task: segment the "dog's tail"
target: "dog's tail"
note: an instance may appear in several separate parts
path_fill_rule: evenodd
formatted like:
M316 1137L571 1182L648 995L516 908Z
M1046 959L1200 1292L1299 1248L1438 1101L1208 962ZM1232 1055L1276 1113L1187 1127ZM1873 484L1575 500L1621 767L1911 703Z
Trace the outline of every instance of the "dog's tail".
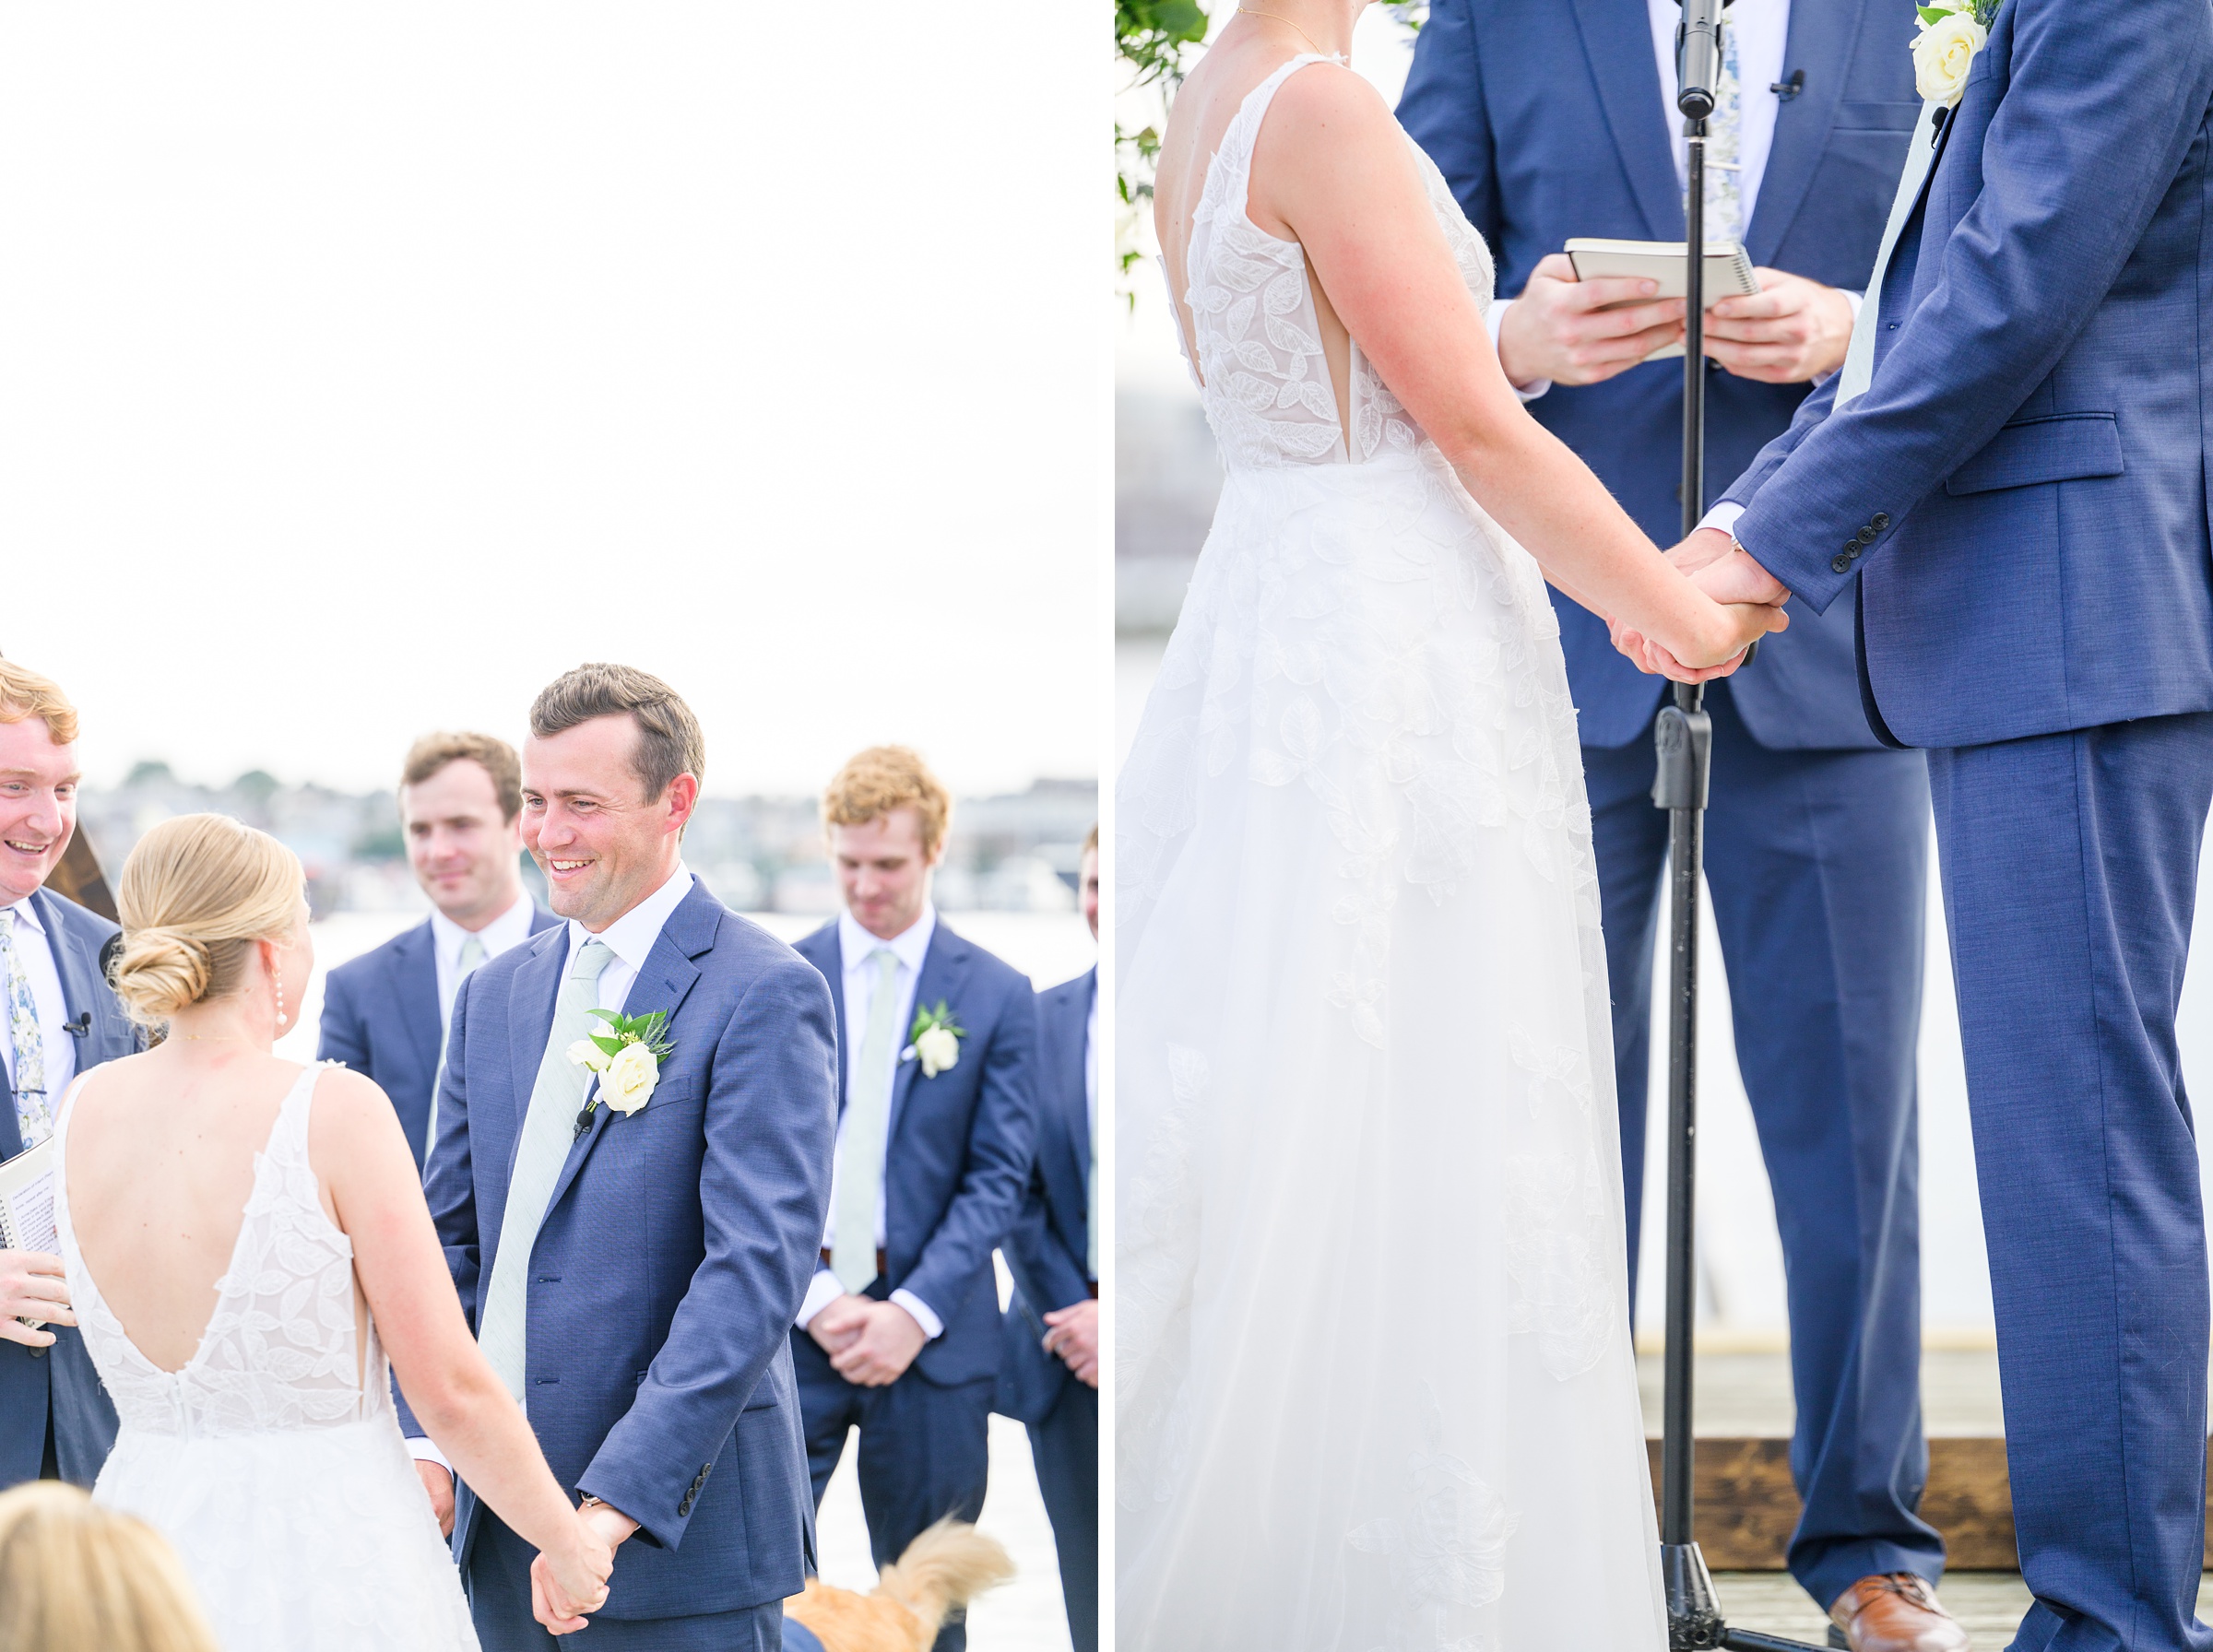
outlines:
M923 1624L924 1634L919 1644L929 1645L948 1617L979 1595L1011 1578L1016 1569L1004 1546L975 1527L947 1516L918 1534L894 1564L882 1568L877 1593L897 1599Z

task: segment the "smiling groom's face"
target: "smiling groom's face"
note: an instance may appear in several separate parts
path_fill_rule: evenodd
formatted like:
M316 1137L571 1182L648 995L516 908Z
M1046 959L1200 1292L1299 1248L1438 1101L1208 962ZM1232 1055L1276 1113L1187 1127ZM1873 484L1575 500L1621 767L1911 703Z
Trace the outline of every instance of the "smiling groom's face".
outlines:
M522 749L524 843L547 878L552 912L598 934L659 889L680 859L680 833L696 803L699 781L689 773L677 775L657 797L649 797L633 761L640 731L633 717L624 714L591 719L550 736L528 738Z

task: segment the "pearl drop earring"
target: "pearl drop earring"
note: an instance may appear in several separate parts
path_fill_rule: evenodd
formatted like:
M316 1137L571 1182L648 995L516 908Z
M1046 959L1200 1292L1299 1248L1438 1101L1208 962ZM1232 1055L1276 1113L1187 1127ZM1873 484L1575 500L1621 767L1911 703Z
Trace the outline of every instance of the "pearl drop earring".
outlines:
M281 976L274 966L276 961L272 958L272 977L275 985L277 1007L277 1026L280 1031L286 1024L287 1019Z

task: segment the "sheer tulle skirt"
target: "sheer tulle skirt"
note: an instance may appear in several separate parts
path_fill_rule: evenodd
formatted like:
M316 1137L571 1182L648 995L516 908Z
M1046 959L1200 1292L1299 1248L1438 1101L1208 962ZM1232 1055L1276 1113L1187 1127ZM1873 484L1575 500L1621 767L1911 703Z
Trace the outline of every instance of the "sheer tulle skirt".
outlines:
M375 1652L402 1647L428 1652L476 1652L478 1643L454 1564L391 1412L387 1408L365 1421L337 1426L195 1436L124 1427L95 1488L96 1500L138 1516L163 1533L179 1552L225 1652Z
M1620 1175L1597 890L1571 703L1542 576L1429 450L1371 464L1234 473L1118 790L1118 1599L1126 1648L1655 1648L1664 1644L1653 1516L1627 1316Z

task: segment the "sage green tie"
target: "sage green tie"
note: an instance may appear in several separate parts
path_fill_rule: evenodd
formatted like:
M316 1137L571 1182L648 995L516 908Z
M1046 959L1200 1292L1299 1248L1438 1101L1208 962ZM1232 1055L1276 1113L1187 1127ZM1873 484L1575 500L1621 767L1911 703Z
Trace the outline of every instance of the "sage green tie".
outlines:
M561 992L518 1143L501 1227L498 1250L479 1316L479 1341L486 1357L517 1401L525 1401L527 1291L530 1257L552 1192L575 1136L575 1117L594 1075L567 1057L571 1044L587 1034L598 1004L598 978L614 955L604 942L593 938L579 949Z
M897 955L889 949L879 947L866 960L875 970L867 1027L858 1054L845 1126L832 1247L832 1270L848 1293L860 1293L876 1277L876 1214L882 1185L889 1106L896 1062Z

